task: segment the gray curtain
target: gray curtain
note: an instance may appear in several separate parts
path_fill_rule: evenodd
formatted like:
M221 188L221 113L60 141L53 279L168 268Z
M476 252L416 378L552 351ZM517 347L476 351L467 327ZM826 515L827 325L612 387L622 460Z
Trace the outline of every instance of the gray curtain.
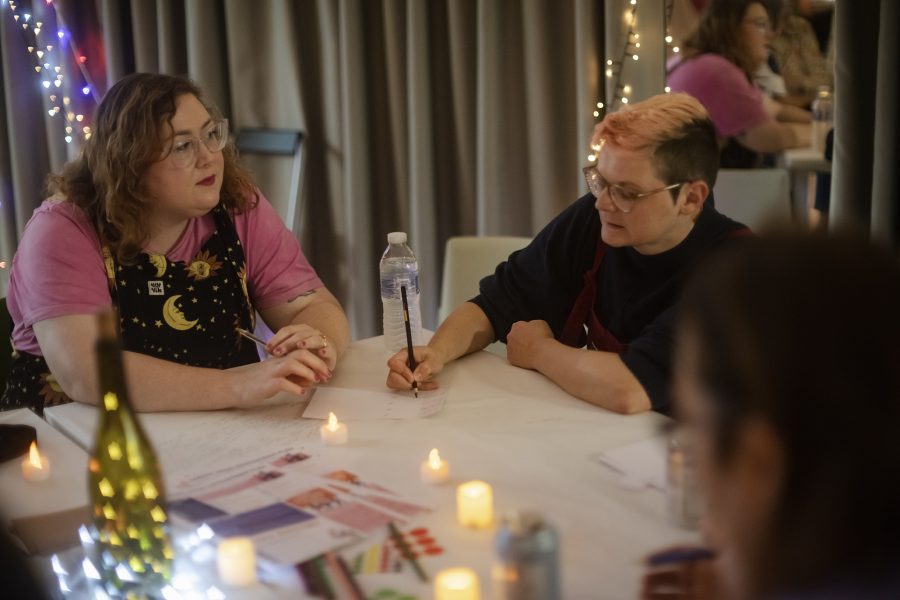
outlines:
M897 112L900 105L900 83L898 79L900 59L900 3L893 0L841 0L836 3L835 31L836 35L835 57L836 105L834 161L831 200L831 225L836 228L864 229L871 232L872 237L900 255L900 119Z
M388 231L406 230L420 261L423 315L426 325L434 327L444 243L449 236L468 234L531 235L585 190L580 173L594 121L591 114L597 93L600 36L596 29L600 0L258 0L60 0L64 14L93 13L102 44L104 71L98 78L110 83L135 70L191 75L237 128L255 126L302 129L306 133L300 241L316 270L345 305L356 338L381 333L377 269ZM48 170L59 168L66 158L65 148L54 161L52 147L66 144L47 126L38 81L22 65L22 44L5 15L1 35L5 119L0 126L0 172L3 224L0 234L1 259L11 256L25 222L42 197L41 184ZM251 162L263 192L278 209L286 213L290 158ZM18 140L34 140L25 148Z

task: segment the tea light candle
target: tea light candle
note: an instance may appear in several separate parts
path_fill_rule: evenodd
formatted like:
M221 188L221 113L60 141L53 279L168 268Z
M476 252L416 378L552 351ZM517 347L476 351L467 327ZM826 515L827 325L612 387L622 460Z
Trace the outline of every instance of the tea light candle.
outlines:
M29 456L22 461L22 473L25 480L31 482L42 482L49 478L50 472L50 466L48 458L44 455L40 454L36 442L32 442L29 451Z
M321 440L328 445L341 445L347 442L348 436L348 430L346 424L340 423L334 413L330 411L327 424L320 426L320 432Z
M460 525L475 528L486 528L491 526L493 521L493 506L492 489L490 485L482 481L475 480L460 485L457 489L457 517Z
M256 572L255 549L252 539L245 537L224 538L218 545L217 558L217 569L220 580L227 585L235 587L246 587L256 583Z
M439 454L438 449L434 448L430 451L428 459L422 462L420 468L420 476L423 482L436 485L446 482L449 477L449 463L441 459Z
M435 580L435 600L479 600L480 596L479 582L476 573L470 568L448 568L437 573Z

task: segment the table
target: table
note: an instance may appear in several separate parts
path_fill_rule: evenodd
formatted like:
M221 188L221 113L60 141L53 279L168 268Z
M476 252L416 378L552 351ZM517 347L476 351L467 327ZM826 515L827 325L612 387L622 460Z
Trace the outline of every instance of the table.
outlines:
M574 398L538 373L510 366L506 360L486 352L479 352L449 364L438 380L450 392L443 412L422 420L350 422L350 443L343 447L324 447L317 438L321 421L300 418L305 403L279 402L240 413L240 427L222 428L235 420L233 412L143 414L142 424L155 444L164 473L191 463L199 467L238 459L262 435L288 438L313 453L332 452L348 469L373 476L408 497L436 509L421 520L448 549L444 555L429 559L430 576L440 568L468 565L479 574L484 597L490 597L493 532L461 529L455 523L455 485L468 479L483 479L493 485L496 511L527 507L540 511L560 531L563 598L636 598L642 569L639 559L651 550L664 545L695 541L697 535L667 523L663 494L652 489L630 490L619 484L619 475L591 458L600 451L655 436L664 417L655 413L621 416ZM332 386L373 390L384 389L388 354L380 337L352 343L335 372ZM73 404L46 409L47 420L84 448L90 447L97 414L95 407ZM452 465L452 482L437 488L419 482L419 464L434 445Z
M86 506L88 502L87 471L87 454L82 448L72 442L29 409L18 409L0 413L0 423L31 425L37 431L37 441L41 454L49 458L51 473L49 479L39 483L28 483L22 478L20 459L14 459L0 465L0 507L7 526L10 521Z

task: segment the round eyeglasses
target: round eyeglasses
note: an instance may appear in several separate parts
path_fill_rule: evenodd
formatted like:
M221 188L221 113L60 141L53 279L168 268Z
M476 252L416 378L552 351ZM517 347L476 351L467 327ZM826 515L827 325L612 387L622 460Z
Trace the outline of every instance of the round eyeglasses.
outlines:
M601 177L595 166L590 165L583 168L583 172L589 189L594 196L599 199L604 190L608 192L609 199L616 208L623 213L630 213L637 201L660 192L677 188L687 182L676 183L645 192L632 192L618 185L610 184Z
M167 156L171 157L173 165L179 168L187 168L196 162L201 143L211 153L220 152L226 145L228 138L228 119L221 119L213 122L202 130L200 136L182 134L175 136Z

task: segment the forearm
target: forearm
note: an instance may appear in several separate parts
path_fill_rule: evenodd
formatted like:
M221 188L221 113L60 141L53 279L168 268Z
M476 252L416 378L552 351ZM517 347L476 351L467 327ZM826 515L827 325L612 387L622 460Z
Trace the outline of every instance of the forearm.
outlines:
M482 349L497 339L495 333L488 318L479 306L470 302L465 302L451 313L440 326L432 338L428 345L432 349L440 356L445 364L462 356Z
M778 121L794 123L811 123L811 112L797 106L793 106L784 102L779 102L780 109L777 116Z
M126 351L122 353L130 400L135 409L142 412L213 410L233 407L237 402L237 394L232 384L238 374L230 370L226 371L208 368L192 367L138 353ZM65 383L66 392L75 400L87 404L98 404L100 399L96 370L96 360L92 353L89 358L84 358L84 370L82 376Z
M751 128L736 137L740 143L750 149L757 152L779 152L790 148L807 146L809 142L809 124L788 124L773 120Z
M546 338L534 346L536 355L534 359L537 370L572 395L588 402L618 413L629 414L650 410L651 404L646 392L643 387L617 354L613 353L572 348L552 338Z

